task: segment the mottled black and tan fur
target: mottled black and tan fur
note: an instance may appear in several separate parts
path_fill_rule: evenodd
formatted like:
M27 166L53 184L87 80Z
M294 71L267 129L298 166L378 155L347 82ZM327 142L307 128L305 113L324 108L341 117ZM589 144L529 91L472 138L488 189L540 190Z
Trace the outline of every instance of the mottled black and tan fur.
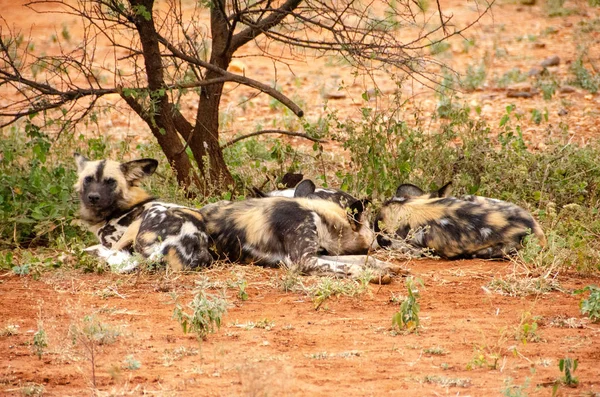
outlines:
M304 274L358 277L368 267L375 269L380 274L385 274L391 271L390 265L366 256L375 239L369 227L361 222L363 203L357 200L348 212L337 204L326 200L301 198L268 197L235 202L220 202L201 208L202 217L206 220L207 231L214 245L215 252L222 258L232 261L249 262L266 266L275 266L283 264Z
M378 242L380 246L395 249L406 250L406 246L429 249L439 256L450 259L461 258L501 258L513 253L522 246L523 239L529 234L535 235L543 247L547 241L540 226L530 213L514 204L499 200L476 196L446 197L449 193L449 185L444 186L439 192L425 193L413 185L401 185L393 198L384 204L374 222L374 231L378 233Z
M141 179L154 173L158 164L154 159L143 159L121 163L109 160L91 161L76 153L75 158L78 171L78 180L75 186L80 198L80 217L98 238L101 244L91 247L85 250L104 258L115 271L125 272L134 269L139 263L131 253L135 252L151 260L163 259L171 270L189 269L208 265L213 261L208 249L208 237L205 231L205 224L200 211L175 204L160 202L150 196L139 185Z
M358 201L358 199L346 192L339 189L317 188L313 181L306 179L293 188L291 188L264 193L257 189L254 190L255 194L260 197L278 197L299 198L320 199L333 202L344 208L349 208L354 203Z

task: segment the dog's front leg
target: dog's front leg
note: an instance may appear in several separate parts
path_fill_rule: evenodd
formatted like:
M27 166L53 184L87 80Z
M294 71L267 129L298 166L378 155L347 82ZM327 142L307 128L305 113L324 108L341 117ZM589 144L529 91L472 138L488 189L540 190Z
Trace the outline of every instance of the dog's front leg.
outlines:
M109 249L100 244L83 249L83 251L102 259L110 266L112 271L119 273L126 273L135 269L139 263L129 252Z
M298 265L298 269L302 274L313 275L341 277L359 278L363 276L365 272L372 269L373 273L369 282L387 284L391 282L391 273L389 264L363 255L357 255L355 256L311 256L306 258Z

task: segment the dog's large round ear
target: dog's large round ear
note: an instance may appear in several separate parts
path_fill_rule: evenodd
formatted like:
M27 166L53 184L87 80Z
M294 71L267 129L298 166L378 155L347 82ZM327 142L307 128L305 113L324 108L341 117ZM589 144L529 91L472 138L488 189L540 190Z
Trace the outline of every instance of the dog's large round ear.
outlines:
M74 153L74 157L77 168L77 171L80 172L84 169L85 165L89 160L84 156L78 153Z
M260 198L264 198L269 196L264 192L258 188L253 186L250 190L251 197Z
M430 198L443 198L448 197L451 195L452 191L452 181L451 181L446 184L436 191L430 193Z
M294 198L301 197L307 197L315 192L316 188L315 184L309 179L306 179L298 184L295 189L294 194Z
M395 195L395 197L400 198L407 198L416 197L424 195L424 194L423 190L416 186L411 184L401 184L397 189Z
M153 174L158 166L158 161L154 159L140 159L127 162L121 164L120 167L127 181L134 181Z
M362 220L362 215L366 208L370 204L370 200L366 199L359 199L348 205L347 210L348 216L350 220L354 225L359 226Z
M303 179L303 174L299 173L291 173L289 172L282 176L280 183L287 188L294 188Z

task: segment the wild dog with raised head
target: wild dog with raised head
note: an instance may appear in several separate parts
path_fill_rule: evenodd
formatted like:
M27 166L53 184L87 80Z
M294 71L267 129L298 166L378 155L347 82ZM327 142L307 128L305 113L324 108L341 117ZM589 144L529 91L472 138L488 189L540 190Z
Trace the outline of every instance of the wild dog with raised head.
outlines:
M308 275L326 275L358 277L365 268L372 268L379 274L386 274L392 271L391 265L366 256L375 238L369 227L361 222L364 204L359 200L352 204L349 212L331 201L300 198L268 197L235 202L220 202L208 205L200 210L207 226L207 231L217 253L221 258L233 261L250 262L267 266L286 265ZM320 255L325 253L329 256Z
M380 234L377 238L380 246L395 249L406 250L406 243L411 247L432 249L436 255L446 258L501 258L513 253L522 246L523 239L529 234L535 235L543 247L546 242L545 236L540 226L530 213L514 204L499 200L477 196L449 197L449 183L437 192L425 193L417 186L405 184L399 187L394 198L384 204L374 222L374 231Z
M91 161L76 153L75 157L78 173L78 180L75 186L80 198L80 217L97 236L101 244L85 249L105 259L115 271L130 271L138 265L137 261L131 253L136 252L152 260L163 258L171 270L189 269L209 265L213 258L208 250L208 237L205 231L205 224L200 211L175 204L160 202L148 195L139 185L141 179L154 173L159 163L153 159L142 159L121 163L109 160Z

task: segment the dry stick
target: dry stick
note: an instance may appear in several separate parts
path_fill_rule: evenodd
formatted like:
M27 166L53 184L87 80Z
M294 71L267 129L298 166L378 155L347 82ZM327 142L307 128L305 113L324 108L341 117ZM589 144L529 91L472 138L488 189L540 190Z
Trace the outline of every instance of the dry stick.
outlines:
M439 13L440 20L443 31L446 36L448 35L446 26L446 22L444 22L443 16L441 8L440 2L441 1L437 0L438 13Z
M288 131L282 130L261 130L249 134L237 137L228 142L221 146L221 150L231 146L236 143L244 139L254 136L265 134L280 134L299 137L310 140L314 142L323 143L328 141L325 140L311 137L306 134L302 133Z

